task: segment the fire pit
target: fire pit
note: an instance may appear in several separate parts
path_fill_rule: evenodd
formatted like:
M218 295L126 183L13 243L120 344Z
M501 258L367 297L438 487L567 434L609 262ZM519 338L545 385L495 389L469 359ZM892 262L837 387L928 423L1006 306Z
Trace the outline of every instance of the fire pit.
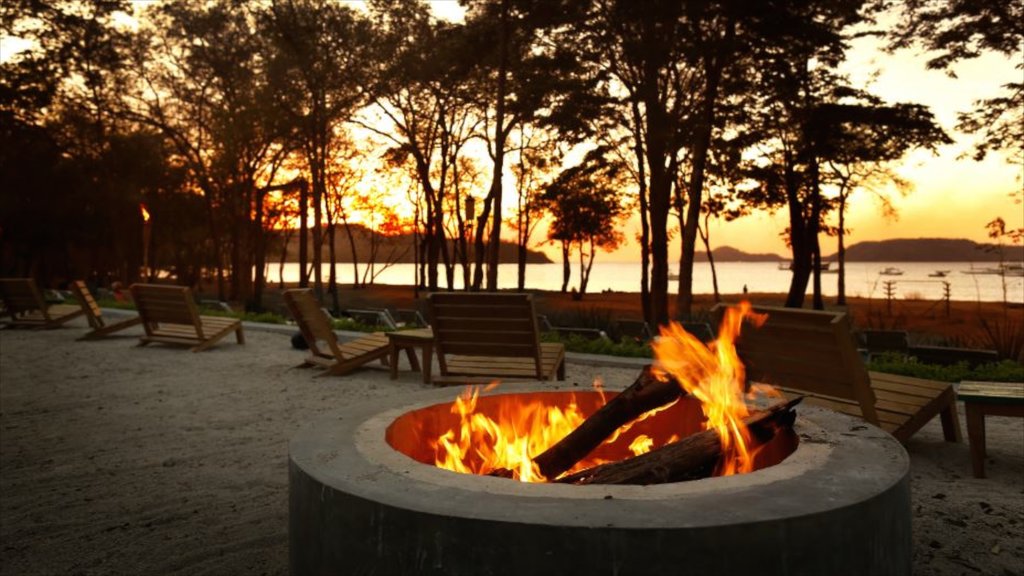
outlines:
M647 486L528 484L500 478L454 473L428 464L418 436L432 419L439 419L454 399L451 389L438 389L384 399L346 408L294 437L290 449L290 559L292 574L703 574L910 574L911 554L908 456L891 436L858 420L813 406L800 405L792 433L776 437L753 473ZM539 384L503 386L483 395L499 403L502 396L549 394L552 402L564 402L565 388Z

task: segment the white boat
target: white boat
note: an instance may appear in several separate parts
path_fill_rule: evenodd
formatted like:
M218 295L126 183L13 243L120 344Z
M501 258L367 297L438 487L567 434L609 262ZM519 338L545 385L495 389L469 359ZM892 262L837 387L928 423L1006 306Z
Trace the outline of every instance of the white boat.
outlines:
M898 268L894 267L887 267L879 272L880 275L895 276L899 276L904 274L904 272Z
M790 261L782 261L778 263L778 269L781 270L791 270L792 268L792 262Z

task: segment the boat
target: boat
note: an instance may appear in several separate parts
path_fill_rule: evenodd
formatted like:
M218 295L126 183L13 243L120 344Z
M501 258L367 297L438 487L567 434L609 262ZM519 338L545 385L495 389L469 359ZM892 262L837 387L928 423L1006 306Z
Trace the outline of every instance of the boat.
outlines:
M946 278L950 271L948 270L936 270L928 275L929 277L940 278Z
M898 268L894 267L887 267L879 272L880 275L895 276L899 276L904 274L904 272Z
M999 267L979 268L972 267L968 270L961 271L964 273L977 275L981 274L1000 275L1010 277L1024 277L1024 264L1012 263L1005 263L998 266Z
M778 269L781 270L791 270L792 268L792 262L790 261L780 261L778 264Z
M1024 264L1013 263L1011 264L1002 264L1000 268L1000 272L1003 276L1016 277L1024 277Z

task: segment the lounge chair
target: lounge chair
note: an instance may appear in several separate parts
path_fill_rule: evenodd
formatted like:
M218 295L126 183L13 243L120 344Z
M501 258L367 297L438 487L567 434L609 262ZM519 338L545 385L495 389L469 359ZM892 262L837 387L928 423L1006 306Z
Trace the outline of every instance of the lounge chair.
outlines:
M59 327L65 323L84 314L82 308L77 305L47 303L37 286L33 278L2 278L0 282L0 297L4 301L5 313L12 318L7 325L11 327L21 327L39 329L51 329Z
M746 367L748 380L765 383L781 388L786 395L803 394L808 402L861 418L885 430L903 443L935 416L940 416L945 440L955 442L961 439L954 387L948 383L868 371L857 349L848 318L844 313L770 307L754 307L754 311L768 315L763 327L745 326L737 343L738 354ZM719 304L714 310L720 319L726 306Z
M244 335L241 321L235 318L200 315L191 290L183 286L142 284L133 284L130 289L145 331L144 335L140 338L140 347L154 342L192 346L191 351L196 352L206 350L230 333L234 331L238 344L244 344Z
M432 380L436 384L479 382L511 378L546 380L565 379L565 356L564 345L557 343L540 343L538 335L538 327L531 295L511 293L433 293L428 296L429 314L441 376Z
M107 323L98 304L85 283L79 280L71 283L71 292L79 302L83 312L92 330L78 339L85 340L101 338L113 333L142 323L142 316L135 316L112 323Z
M311 353L299 367L318 366L327 369L318 376L333 375L342 375L375 360L379 360L386 365L390 350L387 336L380 331L343 343L339 342L330 324L327 316L309 289L290 289L284 291L283 295L287 308L296 321Z

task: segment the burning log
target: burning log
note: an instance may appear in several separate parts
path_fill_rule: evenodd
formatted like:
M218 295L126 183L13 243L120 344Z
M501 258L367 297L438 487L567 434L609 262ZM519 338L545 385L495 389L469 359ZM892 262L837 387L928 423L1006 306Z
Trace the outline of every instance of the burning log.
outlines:
M683 393L678 383L671 379L667 382L656 379L649 365L644 367L632 385L611 400L588 418L569 434L534 459L544 477L555 478L572 467L623 425L633 421L648 411L666 405L679 398Z
M598 466L558 479L558 483L583 484L651 484L675 482L703 478L711 475L722 454L720 438L715 430L706 430L636 457ZM802 396L786 402L780 403L763 410L756 411L744 419L744 423L755 437L763 442L774 436L777 427L791 427L795 419L794 407L802 400Z

